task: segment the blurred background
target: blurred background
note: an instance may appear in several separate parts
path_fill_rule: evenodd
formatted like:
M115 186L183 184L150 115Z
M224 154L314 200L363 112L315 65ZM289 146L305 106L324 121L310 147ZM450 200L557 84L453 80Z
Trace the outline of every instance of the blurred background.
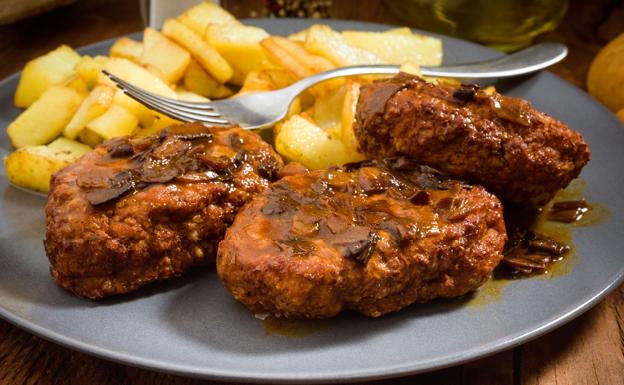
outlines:
M216 0L238 18L261 17L304 17L349 19L403 25L454 36L509 51L523 47L534 41L562 41L570 47L570 57L552 70L560 76L582 87L591 61L604 45L624 31L624 1L620 0L370 0L366 2L335 0ZM0 0L0 54L13 60L0 62L0 76L5 77L17 70L27 61L64 43L77 47L100 40L138 31L147 23L158 25L166 14L177 14L199 0Z

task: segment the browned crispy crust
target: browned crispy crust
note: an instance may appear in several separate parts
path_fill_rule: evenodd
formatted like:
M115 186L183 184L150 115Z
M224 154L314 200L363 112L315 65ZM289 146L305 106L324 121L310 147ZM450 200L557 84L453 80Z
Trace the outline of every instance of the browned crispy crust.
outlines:
M535 206L545 204L559 188L563 188L578 175L590 158L590 151L582 136L560 121L530 107L528 102L496 94L489 96L480 91L473 98L465 89L457 95L458 88L450 85L435 85L404 73L394 78L362 86L354 130L363 151L370 156L378 158L399 155L411 156L420 162L449 173L454 177L482 185L505 200Z
M459 296L476 289L487 280L500 260L506 234L502 216L502 207L497 198L480 187L463 185L458 182L445 182L439 185L426 169L410 163L408 174L370 164L354 171L316 171L306 174L286 176L256 197L242 209L220 244L217 259L217 272L228 290L254 313L293 318L331 318L343 309L352 309L373 317L396 311L415 302L424 302L434 298Z
M212 138L202 143L193 142L187 147L189 156L197 161L194 167L203 172L207 161L215 172L215 179L194 182L181 175L165 183L141 183L120 197L97 205L90 204L86 189L77 186L77 180L111 174L127 167L128 156L111 159L110 150L131 142L128 138L111 141L98 147L75 163L56 173L52 179L48 202L46 207L47 229L45 247L51 266L51 274L58 284L76 294L93 299L129 292L151 282L177 277L197 265L208 264L214 260L218 243L239 209L257 193L264 190L282 165L280 157L256 134L236 128L223 129L205 128ZM167 153L168 149L182 143L177 139L151 137L158 142L154 153L160 152L154 164L166 164L176 156L175 152ZM152 178L159 177L157 172Z

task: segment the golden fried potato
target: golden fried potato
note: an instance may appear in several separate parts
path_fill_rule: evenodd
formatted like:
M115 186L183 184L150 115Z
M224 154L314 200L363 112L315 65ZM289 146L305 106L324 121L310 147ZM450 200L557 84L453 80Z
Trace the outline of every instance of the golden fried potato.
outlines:
M188 50L192 55L214 78L223 83L227 81L232 77L234 72L231 66L215 48L211 46L186 26L175 19L170 19L164 22L162 33L169 37Z
M335 31L328 26L324 25L314 25L309 28L304 45L306 50L310 52L324 57L337 66L345 66L363 64L380 64L384 61L371 52L357 47L351 46L340 33Z
M64 137L59 137L48 145L47 147L65 152L74 156L78 158L92 150L92 147L74 140L68 139Z
M111 48L109 53L111 57L123 58L134 62L139 63L142 55L143 49L143 44L132 39L126 37L122 37L115 42Z
M203 38L205 34L207 26L213 24L239 23L234 16L218 5L210 2L203 2L189 9L182 14L178 16L178 20L198 36Z
M175 99L175 92L167 84L144 68L126 59L120 58L110 58L107 62L104 68L112 74L146 91L159 95Z
M134 135L141 137L152 135L161 132L163 129L175 124L176 121L168 117L160 115L154 119L150 125L145 127L138 130Z
M442 44L441 40L434 38L416 34L407 34L403 32L395 33L387 33L356 31L345 31L341 34L349 45L371 52L385 62L395 64L403 64L409 62L427 66L436 66L442 64Z
M109 72L134 85L152 93L174 99L176 98L175 91L168 86L163 80L146 69L128 60L120 58L111 58L107 63L105 67ZM151 121L157 113L148 108L124 94L121 90L116 90L112 103L123 107L137 117L142 124L149 125Z
M624 123L624 109L622 109L616 113L616 115L620 121Z
M9 155L4 160L7 177L13 184L32 190L43 192L48 192L51 175L55 172L68 165L78 158L73 154L66 151L53 148L43 145L36 146L26 146L19 149Z
M113 104L108 110L98 117L87 123L86 128L102 137L102 138L106 140L118 137L132 134L138 126L138 119L133 114L123 107Z
M299 115L294 115L284 122L275 138L275 147L280 154L291 160L299 162L311 169L324 169L333 165L340 165L352 161L342 142L338 140L330 138L328 134L324 130L313 123L311 119L304 114Z
M346 92L342 106L341 121L341 132L340 139L344 145L347 153L352 161L358 161L366 159L363 153L360 153L358 141L354 133L353 126L355 119L356 109L360 91L360 84L351 80L347 80L346 87Z
M395 28L387 30L382 33L386 34L396 34L410 36L413 34L410 28L408 27L398 27L400 28Z
M36 101L16 118L8 127L8 135L14 147L21 147L29 145L38 145L47 144L59 136L79 107L84 97L79 93L73 89L62 86L52 86L45 91L37 101Z
M232 95L233 91L226 86L221 84L206 71L203 68L197 61L192 60L184 75L183 84L186 89L197 94L210 99L220 99L228 97Z
M144 32L143 46L143 50L141 58L141 64L145 66L152 66L159 70L168 83L176 84L182 78L191 60L190 54L184 49L159 32L151 28L146 28Z
M28 62L22 71L15 95L14 100L15 105L19 107L26 108L36 101L43 93L47 89L53 85L60 85L69 79L74 73L74 67L81 58L80 55L67 45L63 45L46 54Z
M589 70L587 80L587 88L589 93L608 107L611 111L616 112L621 109L624 109L624 32L603 48L594 59Z
M303 43L305 42L307 36L308 30L309 29L305 29L289 35L288 38L289 40L296 41Z
M312 116L315 123L320 127L329 132L332 137L336 139L340 139L340 137L332 134L335 132L340 132L339 127L341 125L343 106L347 90L345 83L343 85L316 98L314 106L314 113Z
M248 74L245 79L244 83L239 91L236 95L238 96L246 94L252 92L260 92L271 91L277 89L277 88L271 80L267 78L259 71L255 71Z
M277 36L272 36L263 40L261 44L268 54L271 61L290 72L294 76L299 79L310 76L316 73L325 71L335 67L332 62L324 57L310 53L298 42Z
M78 63L75 64L74 70L79 77L84 81L89 89L93 88L98 83L104 79L109 80L101 72L110 58L103 56L97 56L93 57L87 56L83 56Z
M83 143L92 147L94 147L103 142L104 140L101 136L96 133L85 127L80 133L78 137L78 140L82 143Z
M78 109L62 132L63 136L69 139L75 139L87 124L90 121L101 115L108 110L112 103L114 95L116 91L108 86L103 85L99 85L92 90L87 97L83 100Z
M89 87L82 77L76 74L74 74L67 80L62 84L64 86L73 89L79 93L86 96L89 92Z
M175 93L176 91L177 98L178 100L194 102L208 102L211 100L200 95L193 92L187 90L183 87L177 87Z
M237 22L235 23L211 24L206 27L205 40L212 46L227 60L234 70L234 74L230 81L232 84L242 85L247 74L257 69L266 58L265 54L259 43L263 39L269 36L264 29L256 27L243 25Z

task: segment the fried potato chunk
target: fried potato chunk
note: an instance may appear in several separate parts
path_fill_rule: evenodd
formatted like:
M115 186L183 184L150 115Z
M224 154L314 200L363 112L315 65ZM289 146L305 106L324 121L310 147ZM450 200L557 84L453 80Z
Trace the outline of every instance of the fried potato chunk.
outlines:
M111 57L117 57L122 58L138 63L140 62L143 51L143 45L142 43L126 37L122 37L115 42L111 48L109 53Z
M30 145L39 145L46 144L58 137L69 122L79 107L83 99L82 95L73 89L62 86L54 86L49 88L42 94L40 98L14 120L7 129L9 137L13 146L18 148Z
M117 105L112 105L107 111L95 119L87 123L86 127L106 140L118 137L132 134L138 126L138 119L126 109Z
M88 122L103 114L109 108L112 103L115 92L112 88L104 85L101 85L94 88L88 96L83 100L78 109L62 132L63 136L69 139L75 139L79 134Z
M442 64L442 43L439 39L411 33L409 35L403 32L393 33L365 32L366 31L343 31L342 35L349 45L368 51L373 53L385 62L395 64L414 63L427 66L436 66Z
M230 79L233 75L234 71L230 65L216 49L210 45L186 26L178 21L173 19L169 19L164 23L162 31L164 35L169 37L188 50L199 63L213 76L219 81L224 83Z
M67 45L63 45L45 55L36 58L28 62L22 71L15 95L14 100L15 105L19 107L26 108L35 102L43 93L47 89L53 85L59 85L63 83L74 74L74 67L81 58L80 55Z
M242 85L247 74L257 69L266 58L264 51L260 45L260 41L269 35L264 29L256 27L243 25L237 22L235 23L211 24L207 26L205 37L206 41L218 51L228 62L234 70L234 74L230 81L232 84Z
M12 153L4 159L7 177L11 183L32 190L43 192L48 192L51 175L55 172L68 165L78 158L73 154L63 150L43 145L26 146L19 149Z
M324 169L333 165L341 165L352 161L342 142L331 138L328 133L318 126L308 117L304 114L299 115L293 115L290 119L283 123L275 139L275 146L279 153L291 160L296 161L311 169Z
M306 35L305 48L310 52L324 57L332 62L337 66L345 66L363 64L380 64L384 61L371 52L357 47L351 46L341 34L335 31L326 25L313 25L308 31Z
M141 60L141 64L153 66L158 69L169 83L174 84L178 82L182 77L191 60L190 54L184 49L159 32L151 28L146 28L144 32L143 49Z
M234 16L218 5L210 2L201 2L201 3L189 9L179 16L177 19L188 28L200 37L204 37L208 25L214 24L239 23Z

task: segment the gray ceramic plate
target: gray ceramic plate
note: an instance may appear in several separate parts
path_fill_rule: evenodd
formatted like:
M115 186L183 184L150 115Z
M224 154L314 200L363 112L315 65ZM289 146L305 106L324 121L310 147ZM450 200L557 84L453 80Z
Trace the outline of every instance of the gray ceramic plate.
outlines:
M58 288L50 278L42 242L45 229L42 199L7 185L4 173L0 179L0 315L14 324L54 342L104 358L147 368L213 379L274 382L326 382L381 378L425 371L460 363L517 345L551 330L587 310L621 282L624 272L624 225L624 204L621 198L624 179L624 128L609 112L580 90L547 72L498 86L505 92L528 99L538 108L562 120L584 135L593 150L593 159L581 175L588 185L585 194L590 201L599 202L608 207L611 213L610 219L602 224L576 230L574 238L579 257L568 274L550 279L528 279L509 282L498 296L491 296L491 289L483 290L473 298L417 305L379 319L370 319L354 314L345 314L297 337L267 334L262 321L256 319L228 294L211 268L180 280L146 288L134 294L98 303L80 299ZM11 103L19 75L14 75L0 83L0 118L1 156L11 150L4 128L19 112ZM444 54L446 63L484 59L496 55L493 51L467 42L444 38ZM257 20L252 22L275 34L286 34L308 26L311 20ZM327 21L336 28L383 30L388 26L351 22ZM83 48L85 54L104 54L112 42L108 41Z

